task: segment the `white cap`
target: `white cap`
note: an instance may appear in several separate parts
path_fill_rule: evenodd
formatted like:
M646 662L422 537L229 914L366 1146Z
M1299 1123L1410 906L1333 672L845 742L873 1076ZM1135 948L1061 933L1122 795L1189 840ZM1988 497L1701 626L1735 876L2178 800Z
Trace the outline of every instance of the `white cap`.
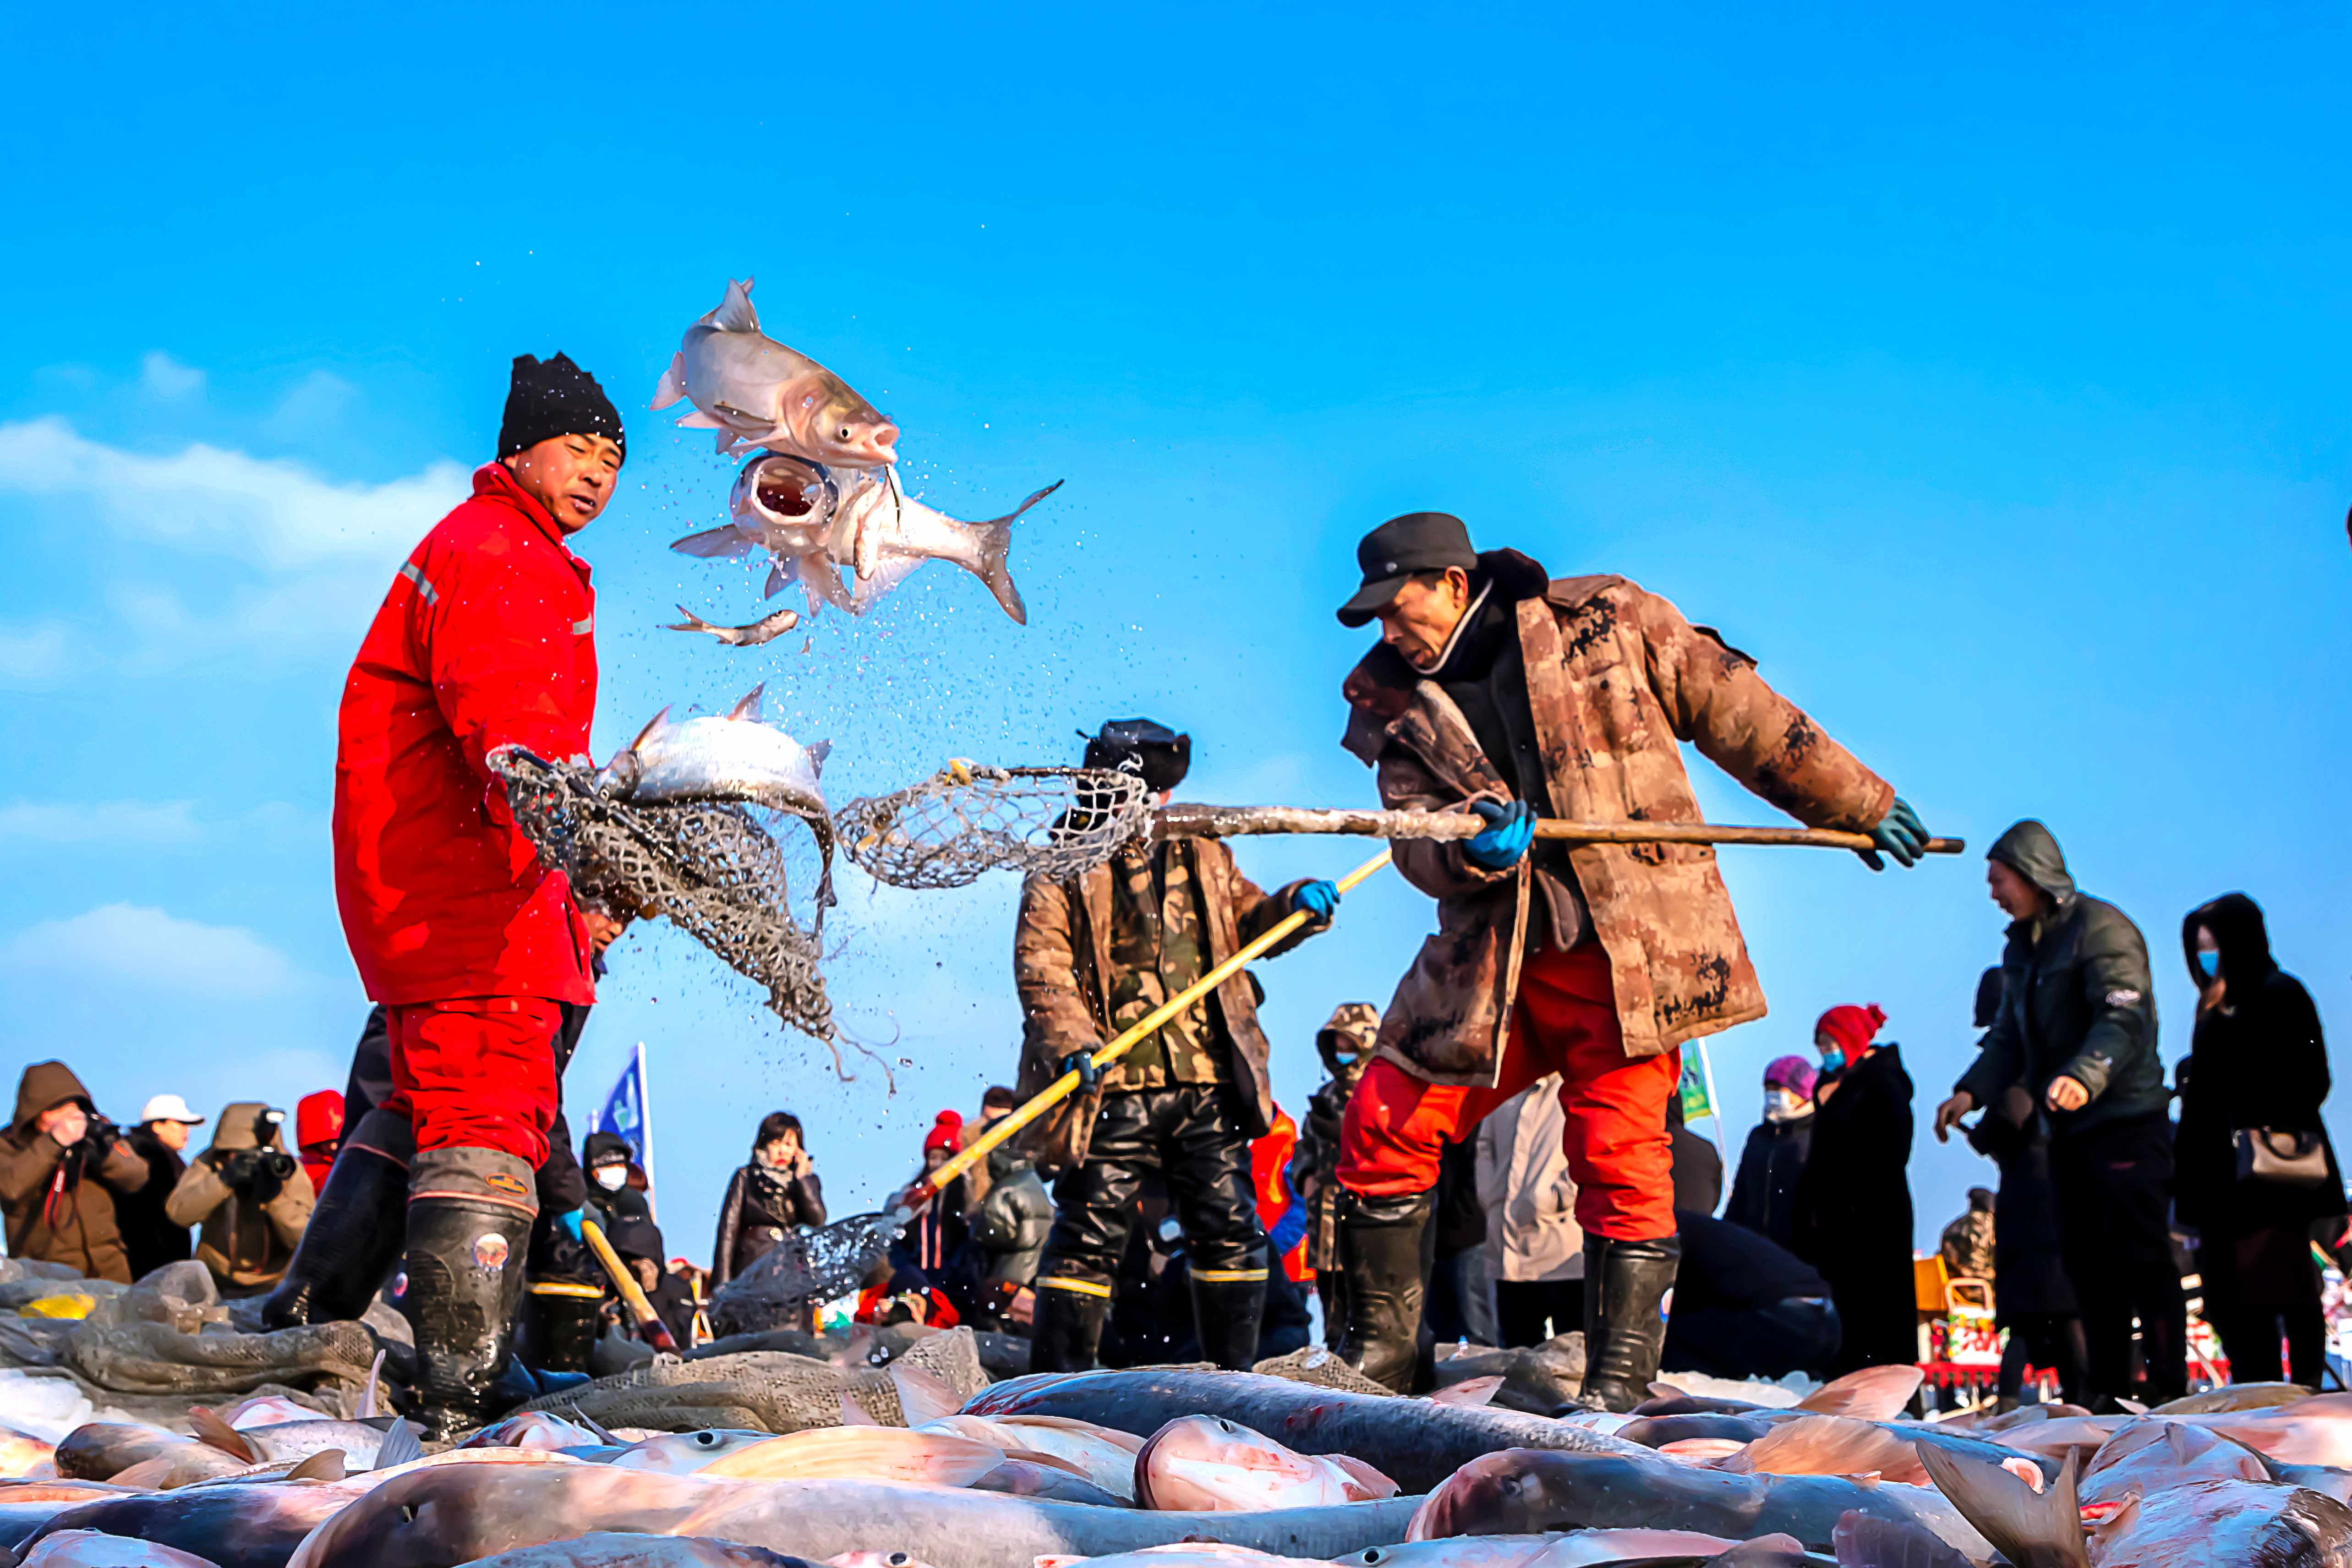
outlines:
M180 1095L166 1093L152 1097L143 1107L139 1120L141 1124L169 1121L191 1124L202 1124L206 1119L194 1113Z

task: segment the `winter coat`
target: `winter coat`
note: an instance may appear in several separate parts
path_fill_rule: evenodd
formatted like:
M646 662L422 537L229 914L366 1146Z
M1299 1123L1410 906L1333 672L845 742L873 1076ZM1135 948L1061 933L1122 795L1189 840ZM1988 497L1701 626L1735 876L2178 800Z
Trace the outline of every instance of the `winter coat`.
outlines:
M1723 1163L1721 1154L1713 1141L1674 1119L1671 1125L1671 1174L1675 1209L1713 1216L1721 1204L1723 1194Z
M2158 1023L2147 956L2142 934L2118 908L2077 891L2054 837L2037 821L2015 824L1996 841L1988 857L2002 862L2051 896L2054 905L2046 915L2010 925L2002 963L2001 1000L1976 1061L1956 1085L1981 1107L1995 1104L2010 1085L2022 1083L2039 1103L2054 1077L2072 1076L2091 1093L2080 1111L2051 1113L2053 1140L2060 1142L2097 1125L2164 1112L2168 1103L2158 1046Z
M369 996L391 1005L471 996L530 996L580 1003L593 1001L592 943L564 873L543 867L484 760L492 748L514 743L553 761L585 756L598 682L589 566L571 553L555 521L495 462L475 471L473 497L455 508L415 549L394 580L351 669L341 703L332 836L338 902L347 939Z
M1377 1041L1380 1024L1379 1009L1367 1003L1339 1003L1315 1039L1328 1077L1312 1093L1290 1168L1292 1184L1307 1207L1307 1264L1312 1270L1338 1270L1338 1207L1340 1191L1337 1177L1345 1107ZM1339 1047L1348 1045L1350 1054L1343 1058Z
M1606 822L1701 819L1678 747L1686 739L1749 789L1811 826L1869 830L1890 810L1894 791L1756 674L1755 662L1624 578L1606 575L1546 581L1538 563L1507 549L1479 558L1499 591L1511 594L1547 797L1533 803L1548 817ZM1568 857L1597 937L1608 954L1626 1055L1643 1058L1764 1015L1767 1006L1709 845L1617 844L1575 846ZM1531 862L1497 872L1471 863L1460 841L1392 840L1397 868L1438 904L1438 927L1401 982L1383 1021L1380 1052L1426 1081L1485 1087L1496 1082L1529 919ZM1371 650L1346 680L1347 749L1376 770L1382 804L1391 810L1450 811L1516 796L1453 699L1384 644Z
M1500 1281L1554 1281L1583 1278L1583 1234L1574 1214L1576 1186L1569 1172L1563 1144L1565 1117L1559 1102L1559 1077L1551 1073L1496 1109L1479 1125L1476 1136L1476 1186L1487 1210L1488 1274Z
M70 1099L94 1118L94 1103L78 1077L62 1062L51 1061L27 1066L21 1078L15 1115L6 1134L0 1135L0 1212L5 1213L7 1250L11 1257L68 1265L87 1277L132 1282L114 1210L116 1196L139 1192L149 1180L149 1168L123 1139L85 1140L69 1152L35 1126L43 1113Z
M1827 1279L1844 1329L1838 1370L1916 1360L1916 1299L1912 1262L1913 1209L1906 1175L1913 1141L1913 1086L1895 1044L1877 1046L1818 1091L1811 1152L1796 1192L1796 1252Z
M1108 1041L1112 869L1106 864L1068 882L1034 875L1024 883L1014 944L1014 978L1024 1015L1024 1034L1016 1098L1024 1103L1061 1076L1064 1057ZM1195 883L1206 923L1208 967L1222 962L1287 916L1301 880L1268 894L1239 872L1223 842L1202 839L1174 841L1192 855ZM1254 1140L1271 1129L1275 1110L1268 1069L1270 1046L1258 1020L1251 977L1245 971L1236 974L1208 997L1213 1023L1221 1020L1242 1102L1251 1113L1244 1134ZM1080 1090L1032 1124L1024 1143L1042 1165L1063 1167L1083 1162L1102 1092ZM1314 922L1270 951L1268 957L1286 952L1323 925ZM1103 1090L1119 1088L1115 1068L1106 1072Z
M1993 1279L1997 1319L2004 1327L2034 1314L2075 1315L2080 1302L2063 1262L2063 1233L2050 1148L2050 1113L2021 1083L2006 1090L1969 1134L1969 1145L1997 1162L2000 1174L1993 1215Z
M189 1226L173 1223L164 1207L186 1166L181 1153L164 1145L149 1127L143 1125L131 1130L125 1140L133 1154L148 1166L148 1179L136 1192L116 1195L114 1206L117 1227L126 1252L129 1270L133 1281L167 1264L194 1257Z
M296 1143L307 1174L310 1176L314 1191L322 1187L331 1167L334 1147L339 1146L345 1126L345 1098L341 1092L326 1089L305 1096L298 1103L296 1115Z
M787 1182L754 1161L734 1171L720 1207L714 1243L709 1288L713 1291L747 1270L778 1242L782 1232L800 1227L822 1227L827 1217L820 1178L812 1167L808 1175Z
M1997 1222L1992 1209L1972 1209L1947 1225L1939 1237L1939 1253L1949 1273L1956 1277L1992 1280L1997 1245Z
M273 1125L265 1143L258 1134L258 1118L268 1107L258 1103L230 1103L221 1113L210 1146L185 1169L164 1207L172 1223L201 1227L195 1254L212 1272L224 1295L247 1295L275 1283L283 1274L315 1206L315 1191L299 1161L282 1181L261 1172L239 1187L232 1187L223 1173L238 1152L264 1148L286 1154L278 1129Z
M2184 949L2194 980L2205 984L2195 961L2195 933L2200 925L2212 929L2221 950L2224 1005L2199 1009L2189 1056L2182 1065L2179 1118L2175 1138L2177 1215L2182 1223L2214 1236L2243 1237L2270 1227L2305 1228L2312 1219L2347 1213L2343 1184L2321 1114L2332 1082L2323 1031L2313 1000L2302 984L2275 966L2261 910L2250 898L2233 893L2192 912L2184 924ZM2249 1127L2317 1133L2327 1153L2329 1180L2320 1187L2238 1180L2234 1134Z
M984 1163L994 1168L988 1195L978 1204L971 1232L971 1240L987 1255L979 1278L982 1286L1027 1286L1034 1280L1056 1212L1051 1197L1032 1165L1001 1147Z
M1779 1123L1768 1120L1752 1129L1745 1145L1724 1218L1766 1237L1783 1248L1792 1247L1795 1234L1795 1193L1806 1163L1814 1128L1811 1112Z

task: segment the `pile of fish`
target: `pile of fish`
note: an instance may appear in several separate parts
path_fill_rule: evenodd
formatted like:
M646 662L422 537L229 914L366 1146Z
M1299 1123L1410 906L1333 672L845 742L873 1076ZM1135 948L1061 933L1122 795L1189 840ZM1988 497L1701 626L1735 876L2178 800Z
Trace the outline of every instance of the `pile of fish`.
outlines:
M394 1417L335 1420L265 1398L194 1413L193 1437L130 1424L90 1424L53 1447L22 1437L0 1448L0 1541L19 1568L442 1568L483 1562L507 1568L2166 1568L2187 1563L2293 1568L2352 1563L2352 1397L2274 1385L2222 1390L2149 1412L2106 1417L2060 1406L1930 1422L1901 1418L1919 1384L1916 1368L1876 1368L1839 1380L1788 1409L1688 1396L1664 1385L1631 1416L1572 1411L1553 1417L1491 1406L1491 1377L1419 1400L1251 1375L1178 1367L1014 1378L967 1396L909 1354L887 1368L887 1399L842 1394L835 1417L792 1431L615 1429L576 1409L522 1412L429 1457Z
M721 304L690 327L654 394L653 409L691 402L680 426L715 430L722 455L761 450L740 472L731 495L730 523L677 540L672 549L703 559L740 559L763 550L771 559L767 597L800 583L812 619L827 604L861 616L924 562L936 559L955 563L982 580L1011 619L1025 625L1026 611L1007 564L1012 522L1059 486L1040 489L1005 516L981 522L957 520L905 495L897 473L898 430L838 375L761 332L748 280L730 283ZM785 608L742 626L714 625L679 606L684 620L668 629L703 632L737 647L764 643L799 625L800 612Z

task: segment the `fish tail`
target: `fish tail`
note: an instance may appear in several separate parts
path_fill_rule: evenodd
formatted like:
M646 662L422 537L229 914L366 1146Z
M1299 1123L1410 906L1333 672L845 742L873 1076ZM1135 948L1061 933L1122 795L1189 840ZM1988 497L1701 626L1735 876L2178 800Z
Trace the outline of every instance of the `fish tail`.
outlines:
M1922 1444L1917 1456L1934 1482L1970 1524L2012 1563L2045 1565L2049 1568L2091 1568L2082 1531L2074 1457L2070 1453L2056 1481L2041 1492L1998 1465L1949 1455Z
M1034 506L1058 488L1063 481L1057 481L1028 497L1021 505L1006 515L974 525L979 545L980 575L1007 615L1017 624L1026 625L1026 607L1010 571L1008 559L1012 533L1011 525Z

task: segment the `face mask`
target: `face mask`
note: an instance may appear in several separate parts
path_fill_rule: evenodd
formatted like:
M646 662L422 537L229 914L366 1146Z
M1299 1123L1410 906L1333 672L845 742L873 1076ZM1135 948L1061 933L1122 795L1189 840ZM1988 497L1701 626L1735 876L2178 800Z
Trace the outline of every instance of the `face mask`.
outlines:
M1846 1053L1841 1049L1833 1049L1822 1054L1822 1071L1829 1072L1840 1071L1847 1063Z
M1811 1102L1787 1088L1777 1085L1768 1092L1764 1113L1769 1121L1780 1122L1798 1117L1811 1110Z
M625 1166L599 1166L593 1173L593 1179L598 1186L607 1191L616 1191L625 1185L627 1177Z
M2208 979L2219 977L2221 956L2217 950L2198 950L2196 957L2199 967Z

